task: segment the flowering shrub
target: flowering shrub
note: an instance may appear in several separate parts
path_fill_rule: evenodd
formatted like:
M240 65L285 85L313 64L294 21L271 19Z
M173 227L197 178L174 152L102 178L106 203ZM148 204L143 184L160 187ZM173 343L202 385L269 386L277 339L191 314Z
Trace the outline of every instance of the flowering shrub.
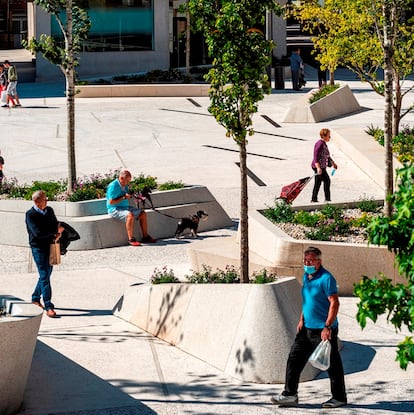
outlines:
M106 189L109 183L119 176L120 169L112 170L105 174L95 173L89 176L84 176L77 179L73 187L73 192L67 193L67 180L47 181L35 181L30 185L19 185L16 178L5 178L0 185L0 195L4 198L20 198L30 200L33 193L37 190L44 190L49 200L58 201L69 201L74 202L104 198L106 193ZM156 177L140 175L132 179L129 184L129 188L132 192L137 193L146 187L152 190L159 188L162 190L178 188L184 187L183 182L174 182L170 181L165 184L157 185Z
M229 265L226 266L224 270L218 269L213 272L211 267L204 264L203 263L201 272L193 271L191 275L187 275L185 276L188 283L201 284L224 284L240 283L240 271L236 267ZM161 270L155 268L151 277L150 282L153 284L179 282L179 280L175 277L172 269L168 270L165 265ZM257 284L264 284L276 281L277 275L265 269L260 270L260 271L253 273L252 277L249 282Z
M181 282L175 277L173 269L167 269L167 266L163 266L161 270L157 268L155 268L152 275L150 280L151 284L172 283L174 283Z

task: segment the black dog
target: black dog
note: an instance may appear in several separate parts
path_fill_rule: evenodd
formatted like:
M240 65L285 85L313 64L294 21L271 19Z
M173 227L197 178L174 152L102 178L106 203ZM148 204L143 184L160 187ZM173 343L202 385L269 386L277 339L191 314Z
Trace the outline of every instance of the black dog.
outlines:
M141 202L142 208L143 209L147 208L146 207L146 202L148 199L149 205L150 203L150 208L154 209L153 203L151 198L151 194L152 192L150 188L146 186L143 189L138 192L136 192L130 191L130 194L136 199L138 206Z
M195 239L197 236L197 231L200 219L201 220L207 220L209 215L205 212L200 210L194 215L190 216L186 218L182 218L179 220L177 228L175 233L175 237L178 239L183 233L186 229L190 229L191 234Z

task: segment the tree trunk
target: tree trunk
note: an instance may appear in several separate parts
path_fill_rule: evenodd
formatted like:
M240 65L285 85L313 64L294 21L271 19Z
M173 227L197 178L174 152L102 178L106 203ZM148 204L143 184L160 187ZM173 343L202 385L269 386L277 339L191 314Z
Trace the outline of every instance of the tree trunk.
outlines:
M189 76L190 74L190 51L191 53L190 38L191 34L190 27L190 14L187 5L186 14L186 75Z
M401 85L399 81L398 75L394 73L394 94L395 100L394 98L393 115L393 129L392 131L393 137L397 136L399 133L399 128L401 120L402 97L401 89Z
M334 71L335 70L329 70L329 74L330 84L332 86L335 84Z
M240 225L240 282L245 283L249 283L249 254L248 231L248 200L247 177L247 164L246 139L244 139L239 143L240 173L241 177L240 220L239 227Z
M72 14L72 0L67 0L66 7L67 26L66 49L69 61L67 67L65 68L66 86L67 118L67 145L68 167L68 180L67 191L71 192L76 181L76 167L75 144L75 76L73 50L73 35L72 31L73 27Z
M392 212L392 206L388 198L388 196L393 194L393 154L392 150L393 116L393 70L392 66L393 48L391 30L391 10L388 2L386 1L383 6L384 28L384 93L385 97L384 120L384 138L385 160L385 194L384 213L386 216L390 216Z

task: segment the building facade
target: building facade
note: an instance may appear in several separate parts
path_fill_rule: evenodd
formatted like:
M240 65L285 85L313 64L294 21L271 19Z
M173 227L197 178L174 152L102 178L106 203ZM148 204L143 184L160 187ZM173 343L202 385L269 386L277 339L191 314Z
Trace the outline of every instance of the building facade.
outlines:
M88 41L83 45L83 50L80 54L80 64L77 70L80 77L84 79L90 77L103 76L141 72L156 69L168 69L170 65L170 11L169 2L165 0L86 0L83 6L87 11L92 23L88 36ZM28 37L39 37L42 33L59 37L61 34L55 18L33 3L28 3ZM61 76L60 69L48 62L39 54L36 58L36 79L43 81Z
M179 7L186 0L82 0L82 7L87 11L92 23L87 39L80 54L80 64L76 71L80 78L84 79L144 72L156 69L164 70L173 67L182 67L186 65L187 29L188 22L185 15L179 12ZM21 48L21 40L27 38L39 38L41 34L50 35L63 38L55 17L48 14L40 7L29 0L0 0L0 49L8 49ZM284 20L269 13L266 18L266 38L274 40L277 46L272 54L279 58L286 53L286 25ZM209 62L204 41L201 34L190 33L190 65L201 65ZM38 54L35 61L36 73L35 80L44 81L63 77L61 71ZM281 0L280 4L285 4L286 0Z

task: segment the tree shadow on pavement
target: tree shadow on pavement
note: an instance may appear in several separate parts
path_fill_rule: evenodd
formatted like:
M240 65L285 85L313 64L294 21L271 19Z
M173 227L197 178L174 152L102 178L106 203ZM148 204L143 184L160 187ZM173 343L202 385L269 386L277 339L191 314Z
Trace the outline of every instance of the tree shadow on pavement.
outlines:
M153 410L122 391L66 357L60 353L41 342L37 341L36 347L26 387L22 409L23 413L38 414L63 413L68 414L81 411L94 411L100 413L111 414L111 408L129 408L124 412L130 414L151 415L156 414Z

